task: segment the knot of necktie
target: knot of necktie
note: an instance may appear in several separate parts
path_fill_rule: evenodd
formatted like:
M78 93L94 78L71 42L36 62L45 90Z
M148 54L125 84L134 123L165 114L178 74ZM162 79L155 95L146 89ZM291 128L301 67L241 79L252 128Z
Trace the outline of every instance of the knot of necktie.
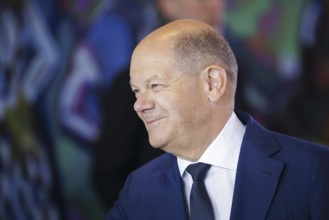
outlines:
M199 162L199 163L189 165L186 169L187 172L191 175L194 182L203 181L211 165L203 163Z

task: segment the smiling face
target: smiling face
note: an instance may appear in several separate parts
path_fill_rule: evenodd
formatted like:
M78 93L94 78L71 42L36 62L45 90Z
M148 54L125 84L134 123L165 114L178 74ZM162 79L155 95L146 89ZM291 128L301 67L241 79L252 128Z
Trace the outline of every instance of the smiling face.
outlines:
M196 161L219 133L232 113L234 103L235 59L224 39L218 35L217 31L205 23L195 20L186 19L172 22L158 29L143 39L133 52L130 69L130 83L136 98L134 108L138 115L143 120L149 135L149 140L152 146L158 148L182 158L192 161Z
M204 83L200 74L184 73L175 67L172 52L168 47L154 46L150 47L140 47L134 52L131 64L130 76L132 89L136 96L136 100L134 108L138 115L143 120L149 135L149 140L152 146L179 155L188 148L194 147L194 140L198 135L199 131L207 121L207 95L203 87Z

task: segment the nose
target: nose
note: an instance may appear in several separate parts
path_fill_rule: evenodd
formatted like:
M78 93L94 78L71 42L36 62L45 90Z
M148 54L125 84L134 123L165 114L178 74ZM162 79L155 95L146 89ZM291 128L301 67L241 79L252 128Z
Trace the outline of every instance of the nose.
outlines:
M137 97L135 102L134 105L134 109L137 113L142 112L149 109L153 108L154 104L154 103L148 94L146 92L144 93L139 93L138 97Z

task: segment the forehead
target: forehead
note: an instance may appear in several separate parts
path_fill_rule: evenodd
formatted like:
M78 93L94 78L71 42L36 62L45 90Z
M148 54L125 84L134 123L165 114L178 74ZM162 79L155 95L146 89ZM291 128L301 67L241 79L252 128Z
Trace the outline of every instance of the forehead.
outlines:
M174 67L174 61L173 56L171 52L168 48L152 47L154 48L137 48L134 52L132 56L130 68L130 74L131 78L133 78L147 74L155 75L168 72L173 71Z

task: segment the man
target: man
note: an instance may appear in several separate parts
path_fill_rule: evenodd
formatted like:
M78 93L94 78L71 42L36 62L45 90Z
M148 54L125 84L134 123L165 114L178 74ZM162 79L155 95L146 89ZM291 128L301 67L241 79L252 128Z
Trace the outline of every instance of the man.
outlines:
M212 216L208 219L256 220L263 219L311 219L322 220L329 219L329 171L329 150L325 147L269 131L263 128L248 114L234 112L234 96L236 88L237 68L235 57L226 41L217 31L205 23L194 20L177 20L157 29L140 42L133 52L130 70L130 83L136 98L134 109L145 124L151 145L167 152L134 172L128 178L118 200L108 214L107 219L125 219L148 220L152 219L175 220L194 219L194 215L202 212L201 205L195 206L197 199L189 165L196 163L210 164L211 166L203 181L210 200Z
M104 14L96 23L88 36L88 41L95 50L101 63L100 67L107 67L101 71L107 73L111 79L107 85L111 85L97 90L102 104L103 120L99 129L100 133L94 145L93 151L92 170L92 180L99 195L107 208L112 207L115 200L118 196L119 192L123 185L125 180L129 173L162 153L159 149L154 149L149 146L146 132L141 121L137 116L131 107L134 102L134 96L128 83L129 79L129 65L125 68L126 55L130 53L129 60L133 49L129 53L131 46L151 31L163 24L182 17L199 19L210 24L216 28L220 28L223 24L223 20L220 15L224 15L225 4L226 0L158 0L148 2L156 12L160 19L150 19L154 11L150 12L149 5L142 5L141 1L131 0L117 1L113 8ZM86 96L80 100L87 101ZM106 24L110 28L104 28L104 24ZM102 84L107 81L102 78ZM108 36L108 31L113 34ZM116 56L111 58L111 54ZM148 14L140 15L147 12ZM143 19L147 17L147 21Z

